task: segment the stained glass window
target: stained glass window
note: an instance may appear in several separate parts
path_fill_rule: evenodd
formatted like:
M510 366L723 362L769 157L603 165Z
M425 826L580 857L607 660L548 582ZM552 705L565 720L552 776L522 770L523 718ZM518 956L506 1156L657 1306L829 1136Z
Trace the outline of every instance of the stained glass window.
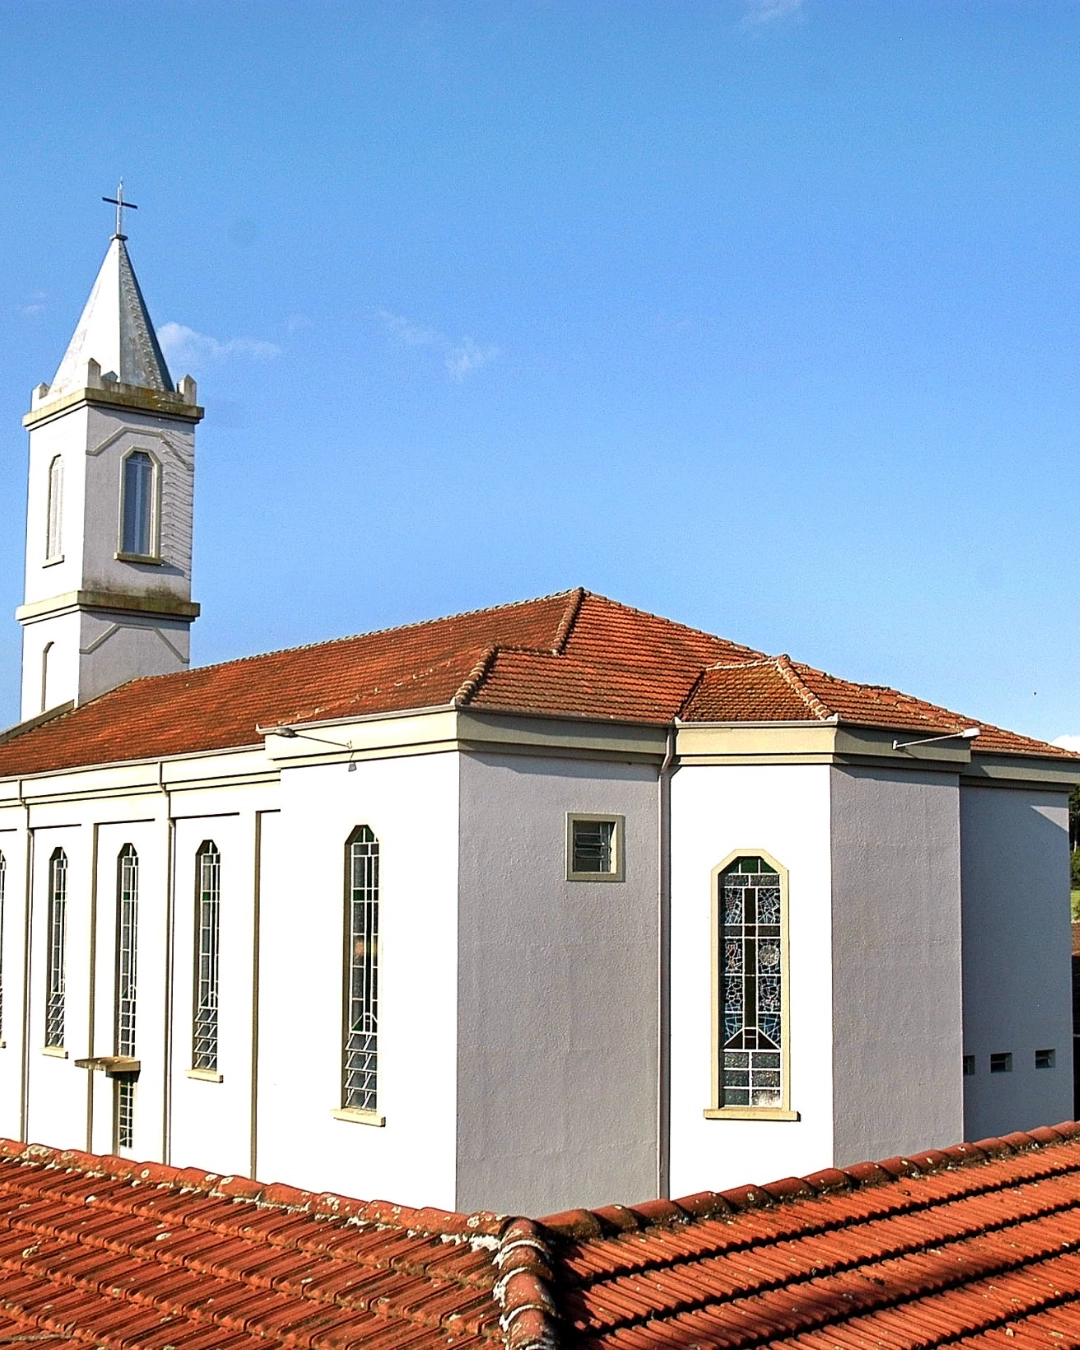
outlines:
M65 1025L66 977L67 858L63 849L57 848L51 855L49 869L48 936L46 960L45 1046L60 1048L64 1045Z
M342 1107L374 1112L376 1108L377 1088L379 894L379 843L369 826L360 826L354 832L347 847L346 950L347 978Z
M133 846L128 843L118 855L115 1020L115 1054L133 1059L135 1053L137 956L138 856ZM133 1141L135 1083L133 1078L123 1077L116 1081L116 1148L131 1148Z
M192 1069L214 1072L218 1070L219 1011L220 876L221 856L213 841L203 841L196 856L196 923L195 986Z
M720 1058L721 1105L727 1107L782 1107L784 1098L783 1067L783 949L781 877L762 857L742 857L733 862L719 877Z

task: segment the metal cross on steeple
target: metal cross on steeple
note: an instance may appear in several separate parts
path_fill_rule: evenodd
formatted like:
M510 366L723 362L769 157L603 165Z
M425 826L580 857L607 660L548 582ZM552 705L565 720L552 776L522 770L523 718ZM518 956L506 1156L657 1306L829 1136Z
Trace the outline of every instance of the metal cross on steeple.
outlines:
M123 210L128 209L139 209L136 205L125 200L123 196L123 182L121 178L118 186L116 198L102 198L102 200L116 206L116 227L113 239L126 240L127 236L123 233Z

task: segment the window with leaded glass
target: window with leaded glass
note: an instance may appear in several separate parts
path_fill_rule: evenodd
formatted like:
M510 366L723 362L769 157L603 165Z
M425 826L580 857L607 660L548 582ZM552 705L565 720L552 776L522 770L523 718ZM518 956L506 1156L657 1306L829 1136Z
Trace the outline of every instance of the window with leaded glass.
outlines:
M127 1058L135 1058L137 954L138 890L139 862L136 850L128 843L118 855L115 1013L115 1055ZM135 1082L133 1078L121 1076L116 1080L115 1129L115 1148L131 1148L133 1141Z
M61 847L52 852L49 865L49 893L47 915L46 986L45 1015L45 1046L52 1048L63 1048L65 1032L67 897L67 856Z
M379 889L379 843L371 829L365 825L357 828L350 837L346 851L346 983L343 1061L342 1107L373 1113L377 1104Z
M215 1072L218 1068L219 1023L220 874L222 857L213 841L204 841L196 854L196 903L195 980L192 1069Z
M783 880L776 867L760 856L739 856L720 872L717 880L718 1058L718 1106L725 1109L784 1109L787 1100L785 1028L785 922Z

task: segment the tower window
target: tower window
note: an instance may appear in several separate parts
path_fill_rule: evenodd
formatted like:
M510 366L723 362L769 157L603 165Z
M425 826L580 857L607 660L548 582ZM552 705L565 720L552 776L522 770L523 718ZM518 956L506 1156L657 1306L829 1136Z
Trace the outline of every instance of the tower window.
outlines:
M219 1020L220 856L214 841L204 841L196 856L196 921L195 986L192 1069L216 1073L218 1066Z
M123 461L121 553L138 557L150 557L155 553L153 540L155 467L152 457L144 451L133 451Z
M65 1032L66 958L67 857L63 849L57 848L50 857L49 872L48 936L46 959L46 1007L45 1046L52 1048L63 1048Z
M49 465L48 479L46 562L60 561L62 557L63 472L63 465L61 456L55 456Z
M118 855L115 1017L115 1054L128 1058L135 1057L137 955L138 855L133 846L128 843ZM133 1147L133 1135L135 1083L133 1078L125 1076L116 1079L115 1128L115 1145L116 1149Z
M372 1113L376 1110L377 1087L379 881L379 843L369 826L360 826L351 835L346 851L346 974L342 1108Z

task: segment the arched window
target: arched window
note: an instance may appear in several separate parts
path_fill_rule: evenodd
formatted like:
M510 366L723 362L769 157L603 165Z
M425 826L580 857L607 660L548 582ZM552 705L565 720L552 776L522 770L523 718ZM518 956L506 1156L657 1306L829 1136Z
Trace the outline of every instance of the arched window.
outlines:
M55 643L51 641L45 644L42 650L41 661L41 711L45 712L49 708L48 699L49 694L48 683L50 658Z
M122 509L122 532L121 549L123 553L139 557L148 557L154 554L153 528L154 524L154 489L155 467L151 456L143 451L134 451L123 460Z
M219 1026L220 858L215 842L207 840L200 845L196 858L195 994L194 1003L192 1069L215 1073L218 1068Z
M62 848L56 848L51 855L49 867L49 894L47 924L45 1035L45 1047L63 1048L65 1031L66 960L67 856Z
M352 832L346 847L346 975L342 1107L370 1113L376 1111L377 1089L379 879L379 843L370 828L364 824Z
M137 953L138 887L139 864L137 852L130 843L119 852L117 863L117 909L115 1019L115 1055L127 1058L135 1058ZM121 1076L116 1079L115 1122L115 1148L131 1148L133 1141L135 1082L133 1077Z
M768 1115L787 1111L788 1095L786 907L786 877L777 865L761 855L742 855L730 860L715 872L715 967L717 988L717 1020L714 1043L714 1107L724 1113Z
M6 882L6 861L4 854L0 851L0 1043L3 1039L3 995L4 991L3 978L4 929Z
M58 560L62 557L63 472L62 458L58 455L50 462L48 478L46 562Z

